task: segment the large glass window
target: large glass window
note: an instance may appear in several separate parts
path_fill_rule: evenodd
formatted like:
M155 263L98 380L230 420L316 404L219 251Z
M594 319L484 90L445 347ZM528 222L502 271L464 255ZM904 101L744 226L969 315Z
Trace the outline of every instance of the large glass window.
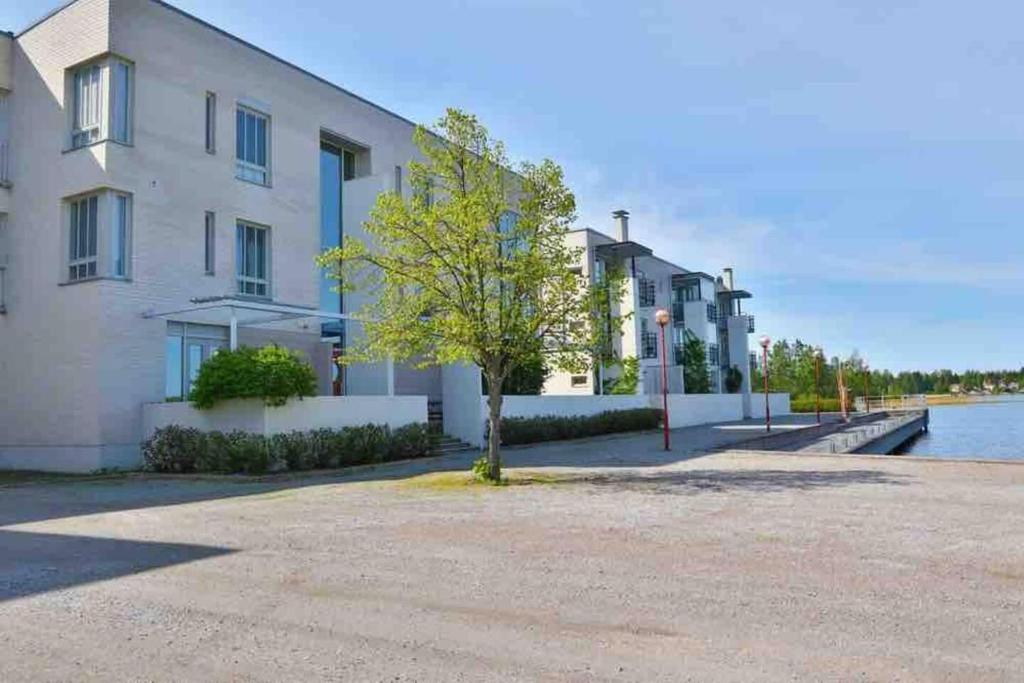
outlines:
M131 196L120 192L106 191L68 201L67 217L67 281L72 282L99 276L127 278L130 268Z
M269 230L265 227L239 221L237 225L236 246L236 268L238 289L238 293L260 297L269 297Z
M72 95L73 99L72 105L73 117L72 144L75 148L86 145L101 139L102 110L102 90L101 67L95 64L78 69L74 74Z
M71 146L76 149L104 139L110 139L127 144L132 141L133 95L133 65L117 58L110 58L105 60L78 68L72 72L70 92L71 128Z
M338 148L325 143L321 145L320 160L320 193L321 251L340 246L342 235L342 195L344 156ZM321 310L341 313L342 309L342 294L336 290L338 281L330 277L327 270L323 271L320 286L320 306ZM331 321L324 324L323 336L335 336L340 333L338 322Z
M238 107L236 114L236 174L241 179L265 185L269 183L269 118L263 114L244 107Z
M166 358L165 365L165 396L169 399L187 399L197 378L202 364L222 349L227 346L229 332L227 327L176 322L168 322L167 335L165 345Z
M95 195L71 202L70 209L68 280L75 281L98 275L98 209L99 197Z

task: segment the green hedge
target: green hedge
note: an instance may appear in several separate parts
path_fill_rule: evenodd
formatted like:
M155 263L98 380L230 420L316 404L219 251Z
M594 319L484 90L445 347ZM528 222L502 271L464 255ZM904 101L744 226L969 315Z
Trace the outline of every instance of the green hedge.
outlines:
M212 356L202 364L189 398L197 408L206 409L221 401L238 398L262 398L267 406L282 406L291 398L316 395L316 376L310 364L295 352L275 345L259 348L241 347L234 351L222 350Z
M501 435L503 444L512 445L586 437L621 432L636 431L657 428L661 422L661 410L652 408L640 408L625 410L609 411L587 416L542 416L527 418L506 418L502 420Z
M790 406L793 413L814 413L816 410L815 398L801 398L791 399ZM822 398L820 401L820 408L822 412L837 412L841 411L839 399L835 398Z
M392 430L386 426L370 424L336 430L327 429L274 435L269 437L238 431L227 433L209 432L173 425L160 429L142 446L146 469L158 472L196 472L260 474L268 472L309 470L393 461L428 456L435 449L437 437L429 431L426 424L413 424Z

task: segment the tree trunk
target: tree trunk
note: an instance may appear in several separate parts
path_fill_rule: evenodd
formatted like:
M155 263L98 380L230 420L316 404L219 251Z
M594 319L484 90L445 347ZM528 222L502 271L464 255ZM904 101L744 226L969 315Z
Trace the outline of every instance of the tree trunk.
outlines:
M487 453L488 463L488 478L495 482L500 481L501 473L500 453L501 431L502 382L499 376L493 377L489 374L487 378L488 382L489 433Z

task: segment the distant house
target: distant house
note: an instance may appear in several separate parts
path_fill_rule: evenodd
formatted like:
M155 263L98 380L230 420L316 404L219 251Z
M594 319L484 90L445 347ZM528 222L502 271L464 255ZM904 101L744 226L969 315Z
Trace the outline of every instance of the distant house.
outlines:
M951 394L960 394L963 390L961 385L956 383L950 385L949 390Z

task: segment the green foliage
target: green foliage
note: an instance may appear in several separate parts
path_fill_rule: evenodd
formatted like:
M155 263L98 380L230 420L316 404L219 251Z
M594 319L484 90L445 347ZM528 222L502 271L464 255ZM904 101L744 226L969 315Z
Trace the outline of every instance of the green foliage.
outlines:
M295 471L342 467L424 457L433 452L437 443L426 424L414 424L391 430L386 426L370 424L336 430L325 429L306 432L294 432L266 437L241 431L204 433L199 430L172 425L158 430L142 447L147 469L158 472L196 472L260 474L284 470Z
M373 361L388 357L401 361L413 359L422 366L463 362L478 364L487 380L492 437L488 450L492 473L498 473L501 396L512 371L535 361L538 344L549 367L580 372L591 367L593 342L616 323L613 315L594 316L595 303L609 293L597 291L578 271L583 249L570 247L565 238L575 218L575 197L564 184L562 168L549 160L512 166L501 142L493 140L484 126L472 115L450 108L432 132L419 126L413 136L423 160L410 162L411 197L388 191L379 195L364 229L368 239L347 238L342 246L324 252L317 261L338 279L342 290L364 292L367 305L355 314L354 327L366 331L348 351L346 362Z
M535 352L531 354L526 354L510 371L502 387L502 394L507 395L540 395L545 382L550 375L550 371L545 362L543 352L538 343ZM488 384L486 375L482 375L482 388L484 395L488 393Z
M816 412L816 408L815 397L807 397L793 398L790 403L792 412L797 413L812 413ZM820 398L820 408L821 412L840 412L841 408L838 398Z
M687 394L705 394L711 391L707 358L707 351L704 342L691 331L686 329L683 352L684 389Z
M314 395L316 391L316 376L311 366L296 353L275 345L271 345L260 348L241 347L234 351L220 351L207 360L201 367L190 397L197 408L206 409L221 401L238 398L260 398L269 406L279 406L285 404L289 398Z
M501 478L493 479L491 475L492 469L487 455L486 454L476 459L472 464L471 469L472 476L476 481L496 485L502 484Z
M609 411L587 416L542 416L526 418L507 418L502 421L502 444L509 445L578 438L612 433L643 430L656 428L661 422L661 411L652 407L626 410Z
M636 393L639 380L639 360L634 356L627 356L622 359L621 364L621 371L619 377L606 382L606 386L605 393L613 395L631 395Z
M737 366L730 366L726 371L723 380L725 390L729 393L737 393L741 390L743 381L743 373Z

